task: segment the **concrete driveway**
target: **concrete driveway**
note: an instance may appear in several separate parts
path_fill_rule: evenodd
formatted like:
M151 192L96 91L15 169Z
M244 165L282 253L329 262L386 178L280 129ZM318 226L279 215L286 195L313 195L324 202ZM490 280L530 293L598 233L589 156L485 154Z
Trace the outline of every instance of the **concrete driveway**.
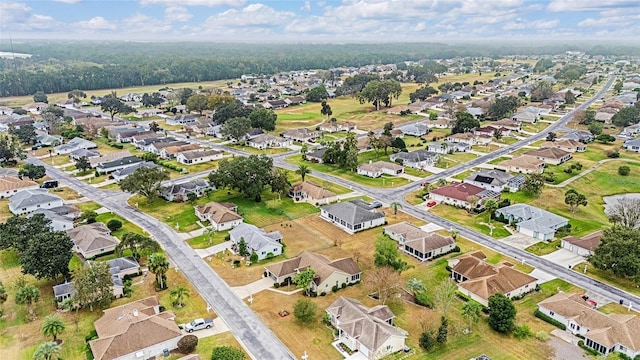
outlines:
M511 235L502 239L501 242L505 243L513 247L524 250L526 248L541 241L523 234L517 233L512 235Z
M433 223L430 223L426 225L420 227L420 229L426 232L433 232L441 230L445 229L444 228L438 225Z
M232 291L236 293L236 295L242 299L244 299L252 295L272 287L274 283L273 279L268 277L264 277L264 278L244 286L232 287Z
M220 317L216 317L213 321L213 326L209 329L205 329L196 331L189 333L182 329L182 333L186 335L188 334L197 336L199 339L208 337L216 335L225 332L229 331L229 329L224 321Z
M585 258L570 251L566 249L559 249L552 253L546 255L540 256L543 258L550 261L567 268L570 266L572 267L576 265L585 261Z
M547 272L538 269L534 269L529 275L530 275L538 279L538 284L541 284L552 280L557 278L557 277Z

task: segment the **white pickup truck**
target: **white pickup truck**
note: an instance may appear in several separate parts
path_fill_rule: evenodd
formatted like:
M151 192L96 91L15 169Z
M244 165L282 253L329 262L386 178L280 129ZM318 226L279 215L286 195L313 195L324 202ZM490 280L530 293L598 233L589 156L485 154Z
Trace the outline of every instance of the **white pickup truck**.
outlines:
M185 330L190 333L196 330L208 329L212 327L213 325L213 321L212 319L208 319L198 318L185 325Z

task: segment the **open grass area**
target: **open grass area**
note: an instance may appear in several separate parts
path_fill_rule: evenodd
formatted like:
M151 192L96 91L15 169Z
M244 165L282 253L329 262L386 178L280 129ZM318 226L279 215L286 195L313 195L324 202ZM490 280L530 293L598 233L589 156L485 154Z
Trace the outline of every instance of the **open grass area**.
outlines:
M458 223L466 227L482 233L486 235L490 235L491 231L488 225L488 215L484 213L476 215L469 214L466 210L443 204L439 204L430 209L430 212ZM491 236L499 240L512 234L504 228L502 223L493 221L494 230Z
M375 187L396 187L405 185L409 183L409 180L402 178L387 175L383 175L378 178L371 178L345 169L341 169L333 165L313 163L302 160L300 153L286 158L286 161L297 166L304 164L313 171L321 172L340 177L350 181L356 182L363 185ZM370 154L368 152L364 154Z
M9 211L9 200L7 199L1 199L0 202L0 223L4 223L7 219L14 215Z
M490 143L486 144L476 145L472 146L472 150L479 152L486 153L490 153L499 149L500 148L497 144Z
M281 154L292 150L288 148L275 148L259 149L249 146L244 146L237 144L227 144L228 147L232 148L246 152L250 154L261 155L272 155Z
M106 225L109 221L113 219L118 220L122 223L122 228L112 233L112 235L116 236L117 238L121 239L124 234L128 232L132 232L140 234L144 234L144 231L140 227L125 219L116 214L108 213L104 213L96 216L96 221L102 222Z
M187 242L192 248L197 249L202 249L225 242L225 237L228 236L228 231L223 231L221 232L216 232L210 235L206 233L196 237L187 240Z
M473 167L472 169L461 172L451 177L453 178L461 181L470 176L473 171L475 171Z
M522 126L522 130L527 132L536 133L540 132L547 128L547 127L552 124L544 122L543 122L537 122L533 124L527 123L523 123Z
M512 158L508 157L502 156L503 157L499 157L488 162L486 163L489 164L494 164L494 165L499 163L503 161L505 161L510 159Z
M432 128L428 134L422 137L424 138L428 141L434 141L443 139L445 137L449 136L451 133L451 129Z
M559 249L561 241L559 240L548 242L539 242L530 246L525 249L526 251L536 255L541 256L549 254Z
M444 160L449 163L449 166L456 166L474 159L478 157L478 155L472 153L464 152L456 152L458 153L448 154L444 156Z
M632 280L619 277L613 274L612 272L598 269L588 262L584 262L576 266L572 269L577 272L585 274L588 276L605 283L612 285L635 295L640 296L640 283L631 281ZM583 270L586 266L586 272Z
M423 198L428 192L422 189L418 189L405 195L404 199L410 204L413 205L418 205L424 202Z
M70 188L66 187L59 187L50 190L50 194L58 196L64 200L73 200L78 199L83 197L83 195L78 194L78 193Z

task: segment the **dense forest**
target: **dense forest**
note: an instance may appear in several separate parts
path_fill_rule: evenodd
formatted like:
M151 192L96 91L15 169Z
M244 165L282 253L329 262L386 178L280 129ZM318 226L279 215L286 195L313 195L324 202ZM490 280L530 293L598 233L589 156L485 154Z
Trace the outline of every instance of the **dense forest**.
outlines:
M496 58L511 54L533 55L562 53L568 50L581 50L596 55L640 55L640 49L634 47L618 46L563 44L525 47L521 45L483 44L452 45L436 43L356 44L261 44L172 43L96 42L72 42L36 41L7 43L0 41L0 50L32 54L30 59L0 59L0 96L30 95L38 91L48 93L69 91L75 89L89 90L198 81L207 81L238 78L241 74L273 74L278 72L307 69L327 69L333 67L396 63L409 60L439 59L459 56Z

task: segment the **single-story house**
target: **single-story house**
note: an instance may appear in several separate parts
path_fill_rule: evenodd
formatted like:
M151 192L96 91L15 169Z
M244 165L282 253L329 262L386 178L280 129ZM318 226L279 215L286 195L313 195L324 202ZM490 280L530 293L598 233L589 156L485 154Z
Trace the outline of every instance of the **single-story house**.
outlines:
M584 345L603 354L618 352L625 354L629 358L634 358L640 356L640 319L635 313L625 314L606 314L595 309L579 294L572 293L561 292L538 303L538 310L544 314L563 324L568 332L583 337Z
M466 183L453 182L449 185L442 186L429 192L429 198L437 202L468 209L472 207L481 208L484 201L488 199L500 199L500 193L495 191L485 189L481 187ZM468 201L471 196L477 197L477 203L473 204Z
M543 161L547 164L554 165L559 165L571 159L572 156L571 153L558 148L552 147L550 148L543 148L527 151L522 155L527 155L532 156L538 159Z
M167 118L165 121L167 125L179 126L182 125L192 125L197 123L198 121L199 116L194 114L184 114L182 115L178 115L171 117Z
M242 239L245 243L250 254L256 253L259 260L277 256L282 253L282 241L283 237L279 231L272 232L268 233L264 230L250 224L242 223L233 228L229 233L230 239L236 248Z
M289 195L295 201L305 201L314 204L327 203L337 195L330 191L325 189L319 185L314 182L309 180L304 180L306 181L295 184L290 188Z
M495 166L496 168L511 172L527 174L541 174L544 170L545 162L533 156L527 155L521 155L501 162Z
M318 127L318 130L330 133L338 132L343 131L353 131L357 129L357 125L355 123L349 122L325 122Z
M117 170L111 173L111 177L117 182L119 182L135 172L138 168L155 168L162 169L162 167L152 162L148 161L142 161L144 162L139 162L132 166Z
M201 197L208 191L212 190L213 188L207 180L203 179L196 179L194 180L178 183L173 183L168 185L162 186L160 196L168 201L188 201L188 193L194 193L197 197Z
M568 219L541 209L525 204L516 204L498 209L495 213L497 217L502 216L509 223L516 223L516 227L517 231L525 235L544 241L550 240L555 236L555 232L560 228L568 224Z
M237 213L237 205L230 203L209 202L209 203L195 207L195 214L202 222L210 222L211 226L217 231L229 230L243 222L243 217Z
M48 209L63 206L63 199L55 195L50 194L47 189L35 188L37 189L30 189L20 190L11 197L9 201L9 210L15 215L20 215L30 213L40 209Z
M88 342L95 360L108 360L112 359L133 360L160 356L166 351L171 351L177 349L177 343L183 336L182 332L174 320L175 316L171 311L164 311L157 298L154 296L105 310L103 316L94 322L95 329L99 339Z
M166 159L173 159L177 154L182 152L196 150L200 149L200 146L196 144L192 144L188 143L188 144L173 146L168 146L161 149L159 154L161 158Z
M557 148L567 152L573 153L578 152L584 152L587 150L587 146L585 143L570 139L562 139L562 138L554 141L550 141L544 142L541 146L541 148Z
M19 171L17 169L9 168L1 168L0 166L0 177L8 177L6 176L16 177L19 175Z
M94 151L85 149L78 149L69 153L69 156L71 160L77 161L83 157L88 159L100 157L100 153L98 151Z
M483 169L472 173L466 178L462 182L470 184L489 190L500 192L506 191L513 192L518 191L525 181L525 177L521 175L512 175L504 171L498 170L487 170Z
M623 135L632 136L639 135L640 133L640 123L638 124L636 124L628 126L624 128L621 134Z
M52 146L56 145L61 144L63 140L61 136L57 135L41 134L36 137L36 143L45 146Z
M400 130L406 135L411 135L409 136L419 137L425 135L429 132L429 128L425 124L417 122L413 123L399 126L396 128Z
M602 231L596 231L596 232L589 234L579 238L572 236L568 236L561 239L561 246L566 249L570 251L579 255L587 257L593 255L595 248L599 246L600 244L603 233Z
M404 252L416 258L421 261L425 261L433 258L437 256L451 252L456 246L455 240L449 236L444 236L434 232L426 232L415 226L406 222L396 224L384 227L384 233L393 239L399 242L400 246Z
M90 164L92 168L96 168L100 163L104 163L113 161L127 157L132 155L128 150L122 150L124 151L119 151L102 155L101 156L88 158Z
M60 145L54 147L54 153L57 155L68 154L76 150L83 149L92 149L97 148L97 143L82 138L76 137L64 144Z
M15 176L5 176L0 178L0 199L8 198L12 196L22 190L31 190L39 188L39 184L34 181L29 180L20 178Z
M155 154L160 155L163 149L170 147L178 147L187 145L191 145L188 142L182 141L171 140L171 138L164 139L157 139L141 149L145 151L151 152Z
M73 250L81 255L84 259L89 259L102 254L114 251L119 242L115 237L111 235L111 231L107 228L105 224L100 222L96 222L90 224L82 225L67 231L67 233L75 245Z
M640 153L640 139L628 139L623 143L623 147L624 149Z
M95 168L98 173L105 174L111 173L120 170L133 166L144 161L144 160L132 155L126 157L111 161L99 163Z
M612 117L615 115L612 113L600 111L597 111L595 115L595 120L598 121L603 122L606 124L611 124L612 120Z
M305 154L307 160L313 163L322 163L323 161L323 157L326 151L326 147L322 147L312 151Z
M276 148L280 148L287 147L292 145L292 140L268 134L262 134L248 140L248 145L254 148L259 149Z
M298 129L294 129L285 131L280 135L286 139L290 139L294 141L305 142L310 141L312 142L320 136L319 132L314 130L310 130L306 128L300 128Z
M506 118L493 122L492 125L495 126L500 127L508 129L512 131L520 132L521 130L521 123L518 121Z
M284 100L271 100L267 101L262 105L266 108L275 109L273 110L284 108L289 106L289 104Z
M357 300L341 296L325 309L331 320L331 325L338 330L338 340L353 351L357 351L362 359L377 360L404 349L407 332L393 325L393 320L395 316L386 305L378 305L369 309Z
M357 174L363 175L369 177L376 178L381 176L382 174L393 175L393 176L401 174L404 172L404 167L395 163L393 163L382 161L378 161L372 163L362 164L357 167Z
M582 142L584 143L588 143L594 140L596 138L595 137L591 132L587 131L580 130L576 130L568 133L562 136L561 139L569 139Z
M309 268L314 270L315 276L311 285L311 290L319 294L323 292L330 293L335 285L339 288L344 284L348 285L358 283L361 279L361 270L352 258L342 258L335 260L330 259L323 255L307 251L303 251L299 256L266 266L265 268L267 276L271 278L277 283L292 283L297 273L301 272Z
M401 160L403 166L420 169L425 169L432 166L436 163L440 156L438 153L433 152L425 150L418 150L411 152L401 152L395 153L390 156L390 160L394 162L398 163L398 159Z
M489 296L499 293L511 298L521 296L535 290L538 279L513 268L513 264L502 262L497 264L493 264L486 262L486 256L480 251L479 251L448 259L448 265L451 269L451 276L458 284L458 290L463 294L469 297L487 307Z
M520 122L533 123L537 122L540 118L540 109L536 107L528 107L524 109L517 112L511 116L512 120Z
M223 152L216 150L211 149L207 150L203 149L194 150L181 152L175 155L176 161L183 164L187 165L191 165L222 159L223 155Z
M377 211L369 204L361 200L353 200L351 201L341 202L321 207L321 212L320 217L325 220L331 223L350 234L370 228L383 225L385 221L385 213Z
M471 145L463 142L458 142L444 141L442 142L432 142L427 145L426 150L432 152L442 154L446 154L458 152L466 152L471 150Z
M435 128L444 129L453 127L454 121L444 118L440 118L438 119L425 121L425 125L429 128Z
M35 211L28 215L29 217L38 214L43 214L44 217L50 221L50 228L54 231L66 231L74 228L74 220L79 217L79 210L73 206L67 205L62 205L64 206L48 209L40 209Z

